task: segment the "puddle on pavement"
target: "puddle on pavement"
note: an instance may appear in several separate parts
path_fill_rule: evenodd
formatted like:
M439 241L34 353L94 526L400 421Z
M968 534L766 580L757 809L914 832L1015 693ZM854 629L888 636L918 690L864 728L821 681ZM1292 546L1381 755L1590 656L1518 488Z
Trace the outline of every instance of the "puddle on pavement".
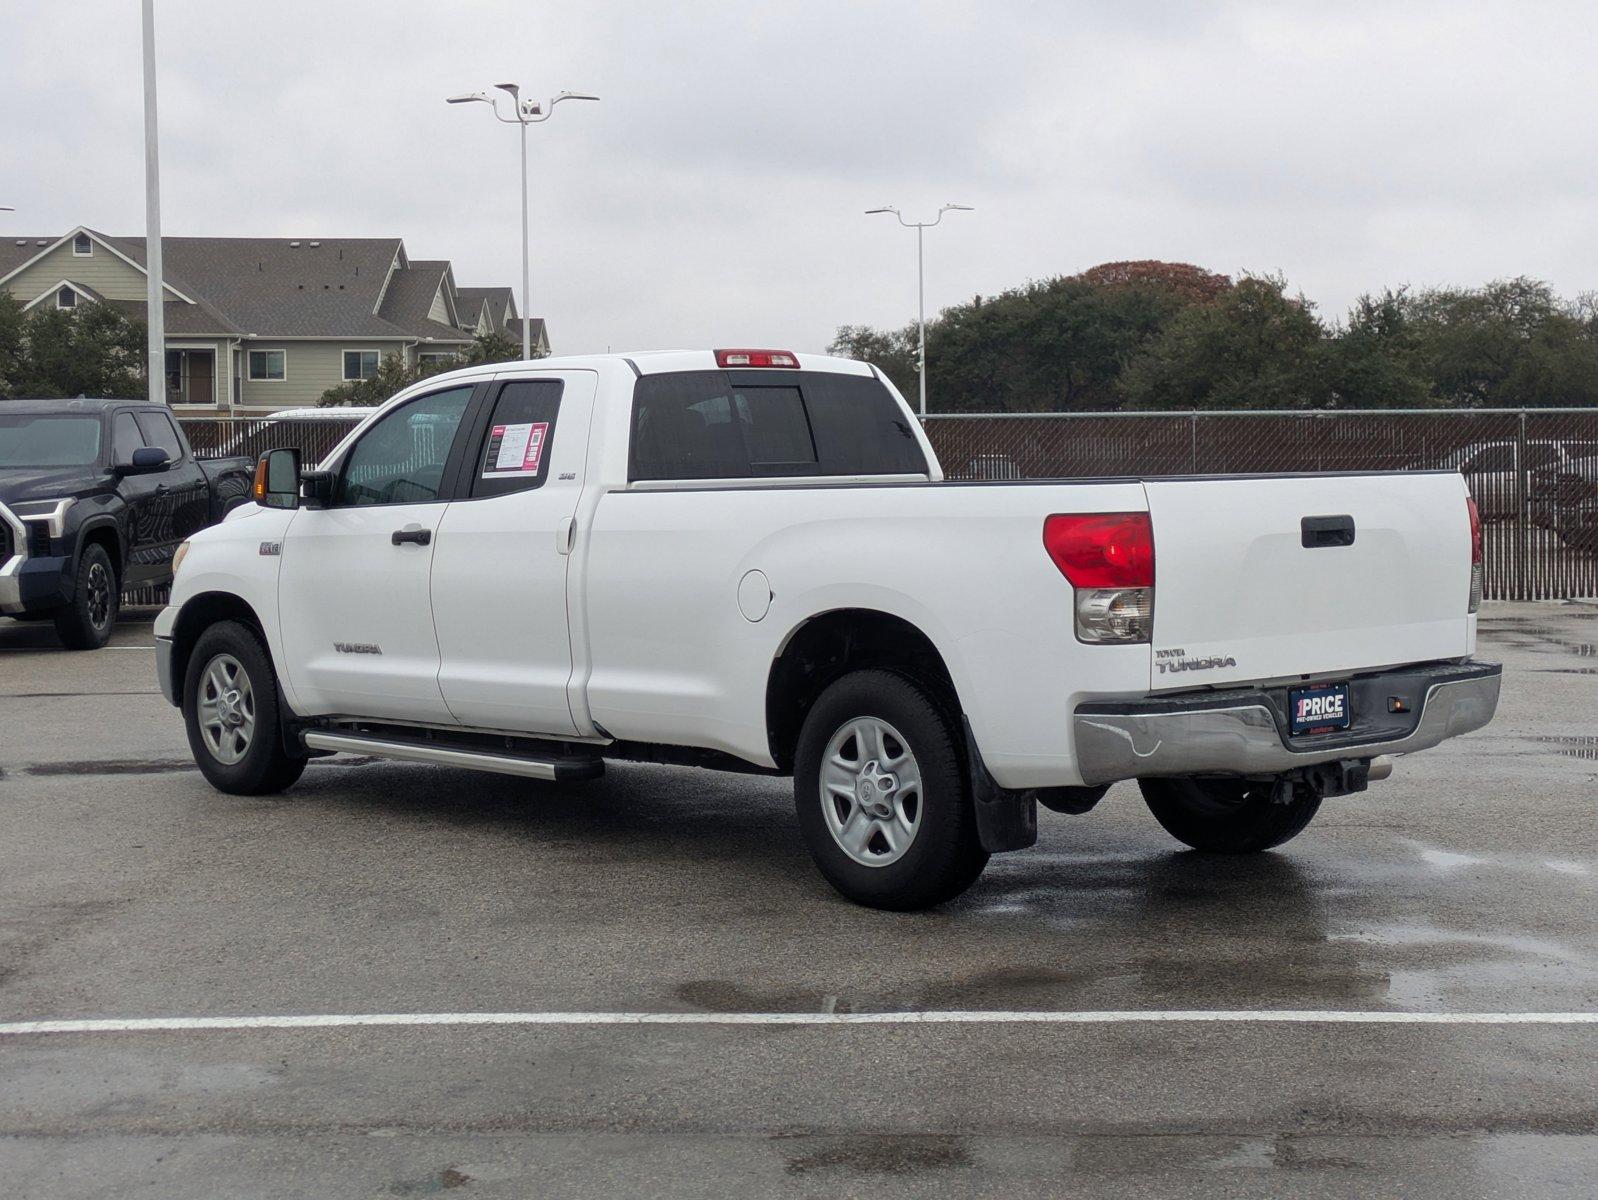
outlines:
M846 1137L778 1137L781 1143L797 1142L798 1146L784 1153L786 1174L795 1176L835 1172L853 1177L864 1173L902 1176L931 1171L970 1167L974 1161L962 1137L934 1134L860 1134Z

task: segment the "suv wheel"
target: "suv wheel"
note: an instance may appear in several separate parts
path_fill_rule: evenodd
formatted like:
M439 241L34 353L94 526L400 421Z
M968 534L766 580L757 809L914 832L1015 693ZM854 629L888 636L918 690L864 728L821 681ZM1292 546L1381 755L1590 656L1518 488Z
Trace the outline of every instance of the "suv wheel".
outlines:
M920 910L959 896L979 877L989 858L979 839L974 810L953 724L923 689L902 676L883 670L862 670L843 676L824 691L808 713L796 748L795 777L796 810L802 834L821 873L842 895L865 906L895 910Z
M72 601L54 612L54 619L58 636L67 648L77 650L99 649L108 643L115 624L119 607L120 594L115 570L104 547L98 543L90 543L80 554Z
M1138 782L1146 802L1156 819L1172 836L1199 851L1234 854L1259 852L1283 844L1304 830L1318 811L1321 797L1312 792L1297 788L1288 802L1276 802L1273 783L1236 779L1180 777L1143 779Z
M265 650L255 633L240 623L229 621L212 625L201 634L190 656L183 690L183 710L188 738L197 766L214 787L229 794L254 795L278 793L294 783L305 769L306 756L290 754L284 746L275 673Z

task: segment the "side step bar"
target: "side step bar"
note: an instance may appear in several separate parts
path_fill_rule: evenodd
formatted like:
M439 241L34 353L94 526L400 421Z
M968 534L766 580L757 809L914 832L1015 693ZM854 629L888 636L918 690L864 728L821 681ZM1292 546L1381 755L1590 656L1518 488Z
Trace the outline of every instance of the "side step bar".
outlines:
M459 767L549 781L568 781L594 778L603 774L604 764L600 758L540 758L469 748L452 747L433 743L318 730L306 730L301 737L307 749L362 754L413 762Z

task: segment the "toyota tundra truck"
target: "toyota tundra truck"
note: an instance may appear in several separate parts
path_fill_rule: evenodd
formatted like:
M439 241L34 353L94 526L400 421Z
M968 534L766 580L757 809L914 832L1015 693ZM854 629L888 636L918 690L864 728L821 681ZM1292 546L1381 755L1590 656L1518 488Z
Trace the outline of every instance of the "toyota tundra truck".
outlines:
M289 449L261 456L250 504L183 545L170 602L156 623L159 687L183 716L198 769L221 792L258 795L290 787L313 756L348 752L561 782L597 777L608 760L642 760L793 777L799 829L822 875L844 896L871 907L918 910L953 898L977 880L992 853L1024 849L1037 839L1037 809L1084 814L1119 780L1137 780L1154 818L1177 839L1204 852L1249 853L1281 845L1306 827L1324 799L1359 791L1388 774L1393 760L1486 725L1497 707L1500 666L1474 659L1483 549L1478 518L1459 472L947 482L920 423L881 372L862 362L765 349L593 356L469 368L414 384L367 418L314 470Z

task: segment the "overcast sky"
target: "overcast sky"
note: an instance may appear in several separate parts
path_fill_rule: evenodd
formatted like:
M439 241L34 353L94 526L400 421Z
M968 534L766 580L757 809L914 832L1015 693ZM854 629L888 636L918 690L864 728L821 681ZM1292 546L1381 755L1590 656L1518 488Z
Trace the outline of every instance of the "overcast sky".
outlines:
M1115 259L1186 260L1223 273L1279 272L1333 318L1361 292L1388 284L1474 283L1516 273L1544 278L1568 294L1598 286L1598 135L1593 121L1598 37L1591 3L1069 2L876 3L817 0L670 3L371 0L157 0L164 228L167 235L401 236L413 257L452 259L461 286L520 283L516 135L481 106L445 106L443 96L516 79L540 96L564 89L600 93L600 105L567 104L533 132L533 311L548 318L556 352L745 344L819 350L839 323L901 324L915 316L914 234L861 210L888 203L929 215L945 200L975 205L928 234L928 309ZM10 4L0 45L0 206L0 236L58 234L80 222L114 234L141 234L144 220L138 0Z

